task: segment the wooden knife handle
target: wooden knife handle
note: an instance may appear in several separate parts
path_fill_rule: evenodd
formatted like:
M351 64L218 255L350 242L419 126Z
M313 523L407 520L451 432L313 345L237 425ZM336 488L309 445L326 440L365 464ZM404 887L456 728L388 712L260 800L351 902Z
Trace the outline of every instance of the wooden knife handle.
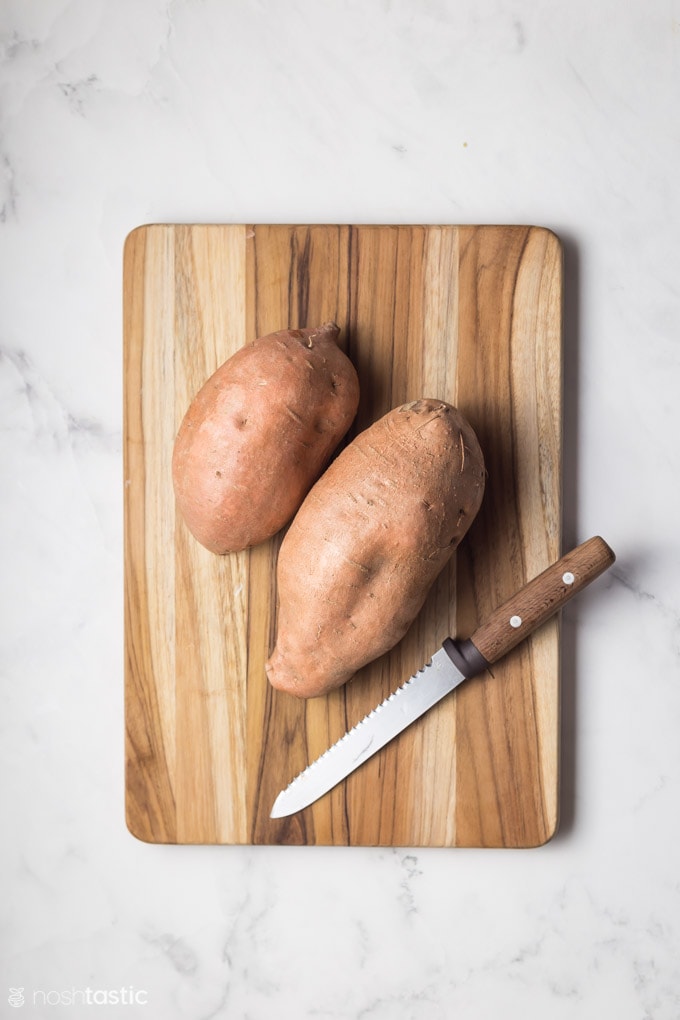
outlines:
M574 596L601 574L615 561L614 553L601 537L596 536L575 548L532 580L498 608L471 636L471 643L489 665L494 663L508 652L553 615Z

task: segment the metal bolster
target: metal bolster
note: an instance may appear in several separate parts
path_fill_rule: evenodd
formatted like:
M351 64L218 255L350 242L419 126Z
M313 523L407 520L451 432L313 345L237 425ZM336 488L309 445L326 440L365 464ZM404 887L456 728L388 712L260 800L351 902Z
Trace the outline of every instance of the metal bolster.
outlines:
M455 640L449 637L444 640L443 647L458 670L467 678L475 676L489 668L490 664L470 639L462 640Z

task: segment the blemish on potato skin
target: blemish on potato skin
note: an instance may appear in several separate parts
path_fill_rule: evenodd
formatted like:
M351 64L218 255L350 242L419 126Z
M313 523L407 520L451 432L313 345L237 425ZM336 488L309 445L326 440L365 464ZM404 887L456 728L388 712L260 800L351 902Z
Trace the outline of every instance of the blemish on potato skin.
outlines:
M352 557L345 556L344 558L345 562L349 563L354 566L358 567L362 572L369 575L371 571L369 566L351 558Z
M303 420L300 414L297 413L294 409L287 405L285 409L288 415L298 424L302 424Z

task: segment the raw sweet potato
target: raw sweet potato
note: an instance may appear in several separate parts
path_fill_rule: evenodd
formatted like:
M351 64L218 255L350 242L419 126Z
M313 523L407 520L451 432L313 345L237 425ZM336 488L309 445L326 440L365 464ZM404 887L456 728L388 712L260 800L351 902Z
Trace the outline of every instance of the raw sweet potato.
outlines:
M332 322L317 328L281 330L258 339L236 352L207 381L194 398L180 426L173 449L172 474L178 509L196 540L218 555L241 550L271 537L290 520L350 426L358 408L359 386L356 369L337 344L340 329Z
M478 511L484 491L485 473L483 456L474 431L457 409L440 400L422 399L392 410L351 442L309 492L282 542L278 560L279 615L276 647L265 669L273 687L304 698L321 695L347 682L360 667L390 649L401 639L421 608L432 583L451 556Z

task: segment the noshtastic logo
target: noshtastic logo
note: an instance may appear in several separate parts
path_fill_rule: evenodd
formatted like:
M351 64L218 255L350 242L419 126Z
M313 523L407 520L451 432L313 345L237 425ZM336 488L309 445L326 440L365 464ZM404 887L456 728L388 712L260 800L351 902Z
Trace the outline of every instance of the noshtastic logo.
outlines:
M35 989L29 993L33 1006L73 1006L77 1005L90 1006L108 1005L145 1006L148 1002L148 992L143 989L136 989L130 985L118 988L108 989L79 988L53 989L49 990ZM22 1007L26 1002L25 987L9 987L8 1004L13 1007Z

